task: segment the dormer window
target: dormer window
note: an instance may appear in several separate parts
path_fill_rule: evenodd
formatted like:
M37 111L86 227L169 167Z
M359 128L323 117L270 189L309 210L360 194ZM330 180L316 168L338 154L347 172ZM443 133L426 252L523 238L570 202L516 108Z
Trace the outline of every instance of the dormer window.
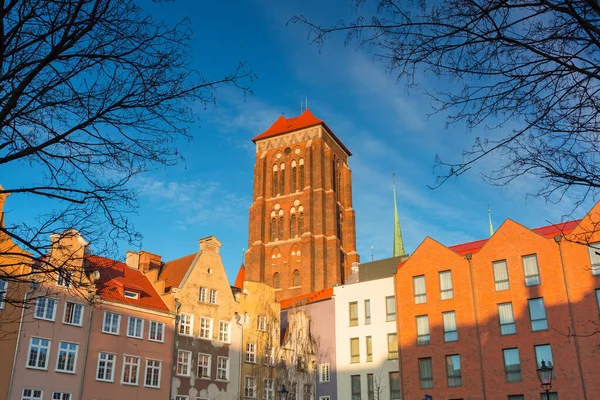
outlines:
M67 270L61 269L60 269L58 274L57 285L59 286L66 287L70 287L72 280L72 272Z
M124 297L132 299L139 299L139 293L133 291L127 290L125 290L124 293Z

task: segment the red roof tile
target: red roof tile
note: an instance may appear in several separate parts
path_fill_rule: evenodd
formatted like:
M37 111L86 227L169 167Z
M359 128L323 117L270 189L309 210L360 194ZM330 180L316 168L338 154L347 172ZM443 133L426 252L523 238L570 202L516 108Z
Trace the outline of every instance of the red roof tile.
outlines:
M193 253L191 254L165 263L165 264L159 276L159 278L165 281L165 291L167 288L178 287L185 276L195 258L196 258L197 253Z
M296 306L308 304L313 303L331 298L333 295L333 288L328 288L315 292L293 297L292 298L284 299L280 301L280 307L282 310Z
M237 275L234 285L234 287L236 287L240 289L243 289L243 284L245 280L245 265L243 264L241 264L240 268Z
M100 277L95 283L97 290L97 294L104 300L117 302L139 307L168 312L169 309L153 286L149 279L138 270L129 268L125 263L94 255L88 255L85 260L88 268L92 270L100 272ZM139 293L139 299L134 299L128 298L124 296L124 289L130 289Z

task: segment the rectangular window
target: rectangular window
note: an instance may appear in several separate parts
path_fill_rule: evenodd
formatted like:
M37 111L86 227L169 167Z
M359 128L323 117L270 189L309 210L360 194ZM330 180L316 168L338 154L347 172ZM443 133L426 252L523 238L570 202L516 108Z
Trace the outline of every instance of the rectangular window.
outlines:
M589 252L592 275L600 275L600 242L595 242L597 243L592 243L588 246L588 250Z
M245 377L244 378L244 397L249 398L256 398L256 378L253 376L247 376Z
M418 361L418 365L420 381L420 388L423 389L433 388L433 381L432 362L432 358L420 358Z
M370 400L375 400L375 395L374 380L374 376L372 373L368 373L370 374L367 374L367 399Z
M200 287L199 290L199 298L198 296L199 301L203 302L207 302L208 296L207 298L208 289L204 287Z
M319 367L319 380L321 383L330 382L330 366L329 362L324 364L320 364Z
M211 357L209 354L205 354L199 353L198 356L198 362L197 377L202 378L210 378Z
M352 363L356 363L360 362L360 361L359 338L351 338L350 340L351 354L351 358L350 362Z
M455 311L451 311L442 313L443 320L444 338L445 342L452 342L458 340L458 334L457 329L456 316Z
M430 334L427 314L422 316L416 316L417 330L417 345L430 345Z
M55 320L57 301L56 299L44 297L41 297L36 300L35 314L35 318L53 321Z
M180 376L191 376L191 352L189 351L179 350L178 353L177 361L176 374Z
M70 302L66 302L64 312L63 319L63 323L67 324L80 326L82 325L82 321L84 306L80 304Z
M132 299L139 299L139 293L129 290L124 290L124 297Z
M537 258L536 254L531 255L527 255L522 257L525 279L525 286L531 286L540 285L541 282L540 277Z
M356 302L350 302L349 305L349 326L357 326L358 324L358 303Z
M395 321L396 319L396 309L395 300L394 296L388 296L390 297L386 297L386 321Z
M492 263L493 264L493 268L495 284L495 290L500 291L509 290L510 288L509 278L506 260L497 261Z
M217 357L217 379L220 380L228 380L229 378L229 358L225 357Z
M256 344L254 343L247 343L246 346L246 352L245 361L249 363L256 363Z
M114 382L115 357L116 358L115 354L109 353L100 352L98 358L97 372L96 376L96 380L101 381Z
M520 394L518 395L510 395L508 396L508 400L525 400L524 397L525 396Z
M460 360L460 355L450 355L446 357L447 375L448 383L448 387L457 387L462 386L462 380Z
M427 303L425 278L424 275L413 277L413 281L414 295L415 304L422 304Z
M200 338L207 339L212 339L212 319L204 317L201 317L200 334Z
M390 399L392 400L400 400L401 398L400 378L400 374L398 370L393 372L389 372L389 377Z
M274 380L272 379L264 379L263 382L263 400L273 400L275 399L274 394L275 394L274 385Z
M57 284L58 286L67 287L67 288L71 286L72 278L72 272L65 269L61 268L58 273Z
M151 341L162 342L164 342L164 340L165 324L160 322L154 321L150 321L149 326L149 335L148 339Z
M596 289L595 292L596 292L597 302L599 308L600 310L600 289Z
M53 392L52 395L52 400L72 400L71 393L63 392Z
M50 340L35 337L31 337L30 341L29 354L27 365L28 368L41 369L48 369L48 358L50 350L51 342Z
M500 323L500 327L501 335L508 335L516 333L516 328L513 310L512 303L504 303L498 305L498 312Z
M106 311L105 310L104 316L102 332L107 333L119 335L120 321L121 316L122 315Z
M211 289L210 290L210 295L209 300L210 304L217 304L217 290Z
M179 334L183 335L192 336L193 334L193 324L194 316L190 314L181 314L180 320L179 333Z
M257 320L257 329L260 331L266 331L267 329L267 319L266 315L258 315Z
M552 354L551 345L547 344L548 345L540 345L534 346L535 350L537 365L538 370L542 365L542 361L544 361L546 366L554 368L553 358ZM555 378L555 370L553 368L552 377Z
M364 301L365 322L365 325L367 325L371 324L371 314L370 303L370 299L368 299Z
M351 378L351 386L352 400L361 400L361 379L360 375L352 375Z
M304 384L303 389L303 400L312 400L312 386L309 384Z
M549 392L547 396L546 393L541 393L541 399L544 400L559 400L559 398L557 392Z
M506 382L519 382L522 380L521 373L521 368L520 359L519 355L518 348L512 348L508 349L503 349L503 355L504 359Z
M189 396L181 395L177 395L175 398L175 400L189 400Z
M128 321L127 336L130 337L142 339L143 337L143 319L129 316L131 317L128 317Z
M146 387L159 388L160 386L161 370L162 362L158 360L147 359L146 364L144 384Z
M545 306L544 305L543 298L538 298L534 299L528 299L532 331L548 330L548 326L546 316Z
M60 341L59 346L57 360L56 370L62 372L67 372L74 373L75 371L79 345L74 343L64 342Z
M4 309L5 301L7 290L8 283L6 281L2 280L0 280L0 310L3 309Z
M219 341L225 342L229 342L230 334L230 323L222 321L220 321L219 328Z
M140 358L138 357L124 355L123 360L122 378L121 381L122 384L131 385L138 385L138 379L140 363Z
M274 350L271 345L267 344L265 347L263 364L267 366L275 366Z
M28 388L24 389L23 388L21 400L42 400L43 396L43 391L38 389L26 389Z
M372 338L371 336L367 336L366 339L366 362L371 362L373 361L372 342Z
M394 333L388 333L388 359L398 359L398 348L397 335L394 331Z
M440 296L441 300L451 299L454 297L453 288L452 276L451 271L444 271L439 273L440 291Z

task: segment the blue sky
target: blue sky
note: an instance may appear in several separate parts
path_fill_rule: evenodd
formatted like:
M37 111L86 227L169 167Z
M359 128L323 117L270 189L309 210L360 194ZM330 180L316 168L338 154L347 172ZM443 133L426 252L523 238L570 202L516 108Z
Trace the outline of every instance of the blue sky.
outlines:
M234 89L226 88L218 92L216 106L198 107L200 121L192 130L194 141L181 141L178 146L186 161L177 166L153 171L135 180L134 184L142 189L139 212L131 219L144 237L142 249L163 255L163 260L170 260L197 251L199 238L214 234L223 244L221 251L229 277L233 281L242 259L242 250L247 248L248 214L252 193L254 146L250 139L268 128L282 113L287 117L298 116L301 101L307 98L311 111L328 125L353 153L349 163L353 173L353 195L357 226L357 247L363 261L370 261L372 245L375 259L391 257L393 224L391 176L395 172L400 216L406 251L411 252L427 235L447 245L483 238L488 234L487 209L489 203L496 228L508 217L531 228L558 221L572 210L573 203L569 198L556 205L525 196L536 189L536 180L527 176L506 187L492 187L481 180L479 171L494 167L494 158L488 159L477 168L433 191L426 186L435 183L434 158L436 154L456 160L479 133L458 125L446 130L444 115L427 116L431 111L429 99L415 91L409 91L365 50L343 44L343 36L331 38L321 50L309 44L305 27L286 24L293 14L302 14L318 22L334 24L339 18L353 16L350 1L269 1L207 2L179 0L173 3L145 4L154 15L174 22L189 15L193 30L192 57L194 66L208 77L216 78L234 69L239 61L249 62L258 78L251 86L254 94L246 96ZM31 210L26 202L8 203L8 218L32 218ZM421 82L421 88L446 87L451 84L426 75ZM120 250L122 255L129 247L124 244Z

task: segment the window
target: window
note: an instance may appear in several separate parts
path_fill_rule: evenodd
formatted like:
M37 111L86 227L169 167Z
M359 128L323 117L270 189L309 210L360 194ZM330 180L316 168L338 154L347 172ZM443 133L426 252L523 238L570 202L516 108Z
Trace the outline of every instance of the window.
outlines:
M452 299L454 296L453 289L452 276L451 271L444 271L439 273L440 289L440 296L441 300Z
M597 243L591 243L588 247L588 248L590 259L592 274L593 275L600 275L600 242L595 242Z
M522 380L521 373L520 357L519 356L518 348L512 348L508 349L503 349L503 353L505 369L506 381L509 382L519 382Z
M319 400L330 400L330 396L319 396Z
M175 398L175 400L189 400L189 396L181 395L177 395Z
M289 392L287 400L295 400L298 398L296 397L297 391L297 384L294 382L293 381L290 385Z
M372 338L371 336L367 336L366 339L366 360L367 362L371 362L373 361L372 344Z
M83 311L84 307L83 305L70 302L66 302L64 312L63 319L63 323L73 325L81 326L82 324Z
M58 273L57 284L59 286L66 287L66 288L70 287L72 280L72 272L62 268L60 268Z
M352 400L361 400L361 380L360 375L352 375L351 378L351 386Z
M349 305L349 326L357 326L358 324L358 303L356 302L350 302Z
M324 364L320 364L319 367L319 382L323 383L326 382L330 382L330 366L329 362Z
M300 274L299 270L295 269L293 273L293 286L295 287L299 287L300 285Z
M557 392L549 392L546 396L546 393L541 393L541 399L544 400L559 400Z
M229 342L230 336L230 323L222 321L220 321L219 326L219 340L223 342Z
M272 379L264 379L263 382L263 400L274 400L274 380Z
M254 343L247 343L246 346L246 354L245 361L251 363L256 363L256 344Z
M520 394L518 395L510 395L508 396L508 400L525 400L524 397L525 396Z
M297 223L296 219L297 219L295 214L292 214L290 217L290 238L294 238L297 236L296 227L296 223Z
M256 378L253 376L247 376L245 377L244 378L244 396L248 398L256 398Z
M44 297L39 297L36 302L35 314L35 318L54 321L55 319L56 308L57 304L57 300L55 299Z
M312 388L310 384L304 384L303 391L303 400L312 400Z
M548 345L540 345L534 346L536 355L537 367L538 369L541 368L541 362L545 360L545 364L549 367L554 367L552 354L551 345L547 344ZM553 368L552 377L555 378L555 370Z
M299 174L300 190L303 190L305 185L304 182L304 164L303 159L300 159L299 162L300 166L299 167Z
M257 320L257 329L260 331L266 331L266 325L267 319L266 315L258 315Z
M367 325L371 324L371 314L370 303L370 299L368 299L364 301L365 322L365 325Z
M71 393L63 392L53 392L52 395L52 400L71 400Z
M115 354L100 352L98 358L97 372L96 376L96 380L100 381L104 381L113 382L114 378L115 358L116 358Z
M303 212L300 212L298 216L298 233L301 235L304 231L304 219Z
M414 295L415 304L422 304L427 302L426 291L425 279L424 275L413 277L413 281Z
M276 218L274 217L272 218L271 219L271 227L270 236L271 242L273 242L277 240L276 234L277 232L277 227Z
M210 294L209 303L212 304L217 304L217 290L211 289L210 290Z
M280 183L279 195L280 194L282 195L285 194L285 166L282 162L281 166Z
M516 333L516 329L513 310L512 303L504 303L498 305L498 312L499 316L500 324L501 335L508 335Z
M420 358L418 361L418 365L420 381L420 388L423 389L433 388L433 381L432 362L432 358Z
M122 375L121 383L129 385L138 385L138 378L140 362L140 358L138 357L124 355Z
M282 240L284 239L283 232L283 216L281 216L279 217L278 228L278 240Z
M189 314L181 314L180 320L179 333L180 334L190 336L194 335L193 334L193 322L194 316Z
M397 335L394 331L394 333L388 333L388 359L397 359L398 357L398 348Z
M351 338L350 340L351 354L351 358L350 362L352 363L356 363L360 362L360 361L359 338Z
M153 360L147 359L146 364L144 384L146 387L159 388L160 386L161 370L162 362L158 360Z
M4 309L5 299L7 290L7 286L8 284L6 281L2 280L0 280L0 310L3 309Z
M597 289L595 290L597 299L598 306L600 309L600 289Z
M389 372L389 379L390 395L390 399L393 400L400 400L401 398L400 378L400 374L399 371L392 371L394 372Z
M207 339L212 339L212 319L204 317L201 317L200 334L200 338Z
M220 380L228 380L229 378L229 358L223 357L217 357L217 379Z
M21 400L42 400L43 395L43 391L38 389L23 389L22 394Z
M128 323L127 336L142 339L143 337L143 319L134 317L128 317Z
M446 357L447 375L448 383L448 387L457 387L462 386L462 381L460 361L460 355L450 355Z
M532 254L534 255L530 255L522 257L525 279L525 286L531 286L540 285L541 282L539 272L538 264L537 259L537 254Z
M207 295L208 289L205 287L200 287L199 290L199 301L203 302L207 302Z
M210 378L211 356L207 354L198 353L198 362L197 377L202 378Z
M135 291L124 290L124 297L132 299L138 299L139 297L139 293L133 292Z
M278 176L277 167L275 164L273 168L272 181L272 197L274 197L278 195Z
M62 372L75 372L76 367L76 363L78 351L78 344L60 341L59 344L59 348L58 352L56 370Z
M269 366L275 366L274 351L274 350L271 345L267 344L265 347L264 358L263 364Z
M416 316L417 330L417 345L426 345L430 344L430 334L428 320L428 315L422 316Z
M122 315L106 311L105 310L102 332L107 333L119 335L120 321L121 316Z
M191 358L191 351L178 350L178 352L176 374L180 376L190 376Z
M506 260L497 261L492 263L493 264L493 268L495 284L495 290L498 291L509 290L510 288L509 278Z
M446 312L442 313L443 320L444 338L445 342L450 342L458 340L458 334L457 329L456 316L455 311Z
M374 377L372 373L368 373L370 374L367 374L367 399L370 400L375 400L374 379Z
M546 313L543 298L538 298L534 299L528 299L532 331L548 330L548 326L546 318Z
M279 274L277 271L273 276L273 287L276 289L280 289L280 279Z
M163 342L164 342L164 340L165 324L160 322L154 321L150 321L149 326L149 335L148 339L152 341Z
M46 339L43 339L35 337L31 337L30 341L29 354L27 365L28 368L43 369L47 369L48 365L48 357L50 349L51 341Z
M395 300L394 296L388 296L390 297L386 297L386 321L395 321L396 319L396 309Z

